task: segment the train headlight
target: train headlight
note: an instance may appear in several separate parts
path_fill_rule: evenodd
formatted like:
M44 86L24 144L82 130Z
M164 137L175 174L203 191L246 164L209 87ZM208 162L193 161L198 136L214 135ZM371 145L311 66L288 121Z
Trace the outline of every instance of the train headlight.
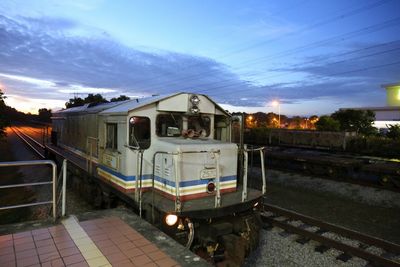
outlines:
M196 106L192 106L191 110L190 108L191 112L191 113L195 114L199 113L200 109Z
M207 192L210 193L211 193L215 191L215 184L213 182L209 182L207 185Z
M192 95L190 99L190 101L194 106L198 106L198 105L200 102L200 100L198 96L196 95Z
M168 226L172 226L176 224L178 220L178 216L177 216L174 214L168 214L165 218L165 222Z

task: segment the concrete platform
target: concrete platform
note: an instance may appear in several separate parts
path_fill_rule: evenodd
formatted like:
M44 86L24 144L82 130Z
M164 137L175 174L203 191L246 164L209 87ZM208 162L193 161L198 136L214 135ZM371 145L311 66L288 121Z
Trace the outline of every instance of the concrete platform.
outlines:
M25 230L21 224L4 226L0 226L0 266L4 267L45 266L141 266L169 267L178 266L210 266L207 262L192 253L163 233L128 210L124 209L114 209L86 213L76 216L71 216L63 220L60 224L51 226L38 223L27 223Z

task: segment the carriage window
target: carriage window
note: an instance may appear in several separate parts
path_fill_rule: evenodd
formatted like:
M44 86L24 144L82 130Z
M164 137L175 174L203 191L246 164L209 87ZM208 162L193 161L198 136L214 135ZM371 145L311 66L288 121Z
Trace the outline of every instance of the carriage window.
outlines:
M150 139L151 135L150 128L150 119L146 117L141 117L135 116L130 118L129 123L129 145L135 147L139 147L142 149L146 149L150 147Z
M106 148L109 149L117 149L117 124L115 123L107 123L106 126Z
M178 114L174 114L170 113L171 114L161 114L157 116L156 125L156 134L161 137L168 137L179 136L181 135L182 127L182 116Z
M209 117L207 116L189 116L188 119L188 129L192 129L196 131L197 132L204 131L205 129L205 135L203 136L208 137L210 134L210 123L211 121Z

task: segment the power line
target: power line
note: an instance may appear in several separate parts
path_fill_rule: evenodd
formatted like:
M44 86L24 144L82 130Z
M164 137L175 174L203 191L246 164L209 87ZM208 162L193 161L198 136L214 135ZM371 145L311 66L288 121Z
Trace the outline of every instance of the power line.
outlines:
M335 16L331 18L323 20L317 23L312 24L304 27L301 30L294 33L289 33L283 36L284 37L290 36L302 33L317 27L328 24L337 20L352 16L360 13L377 7L387 3L392 0L381 0L376 2L363 6ZM278 40L283 37L278 37L280 38L275 38L270 40L259 42L255 44L248 46L235 50L230 51L229 53L221 56L220 58L224 58L233 55L235 55L242 52L268 43L269 42ZM212 71L202 72L202 73L189 76L178 79L175 81L185 80L191 77L198 77L205 74L209 73ZM195 63L184 67L185 69L195 67L201 65L201 63ZM159 78L165 77L165 75L158 75L151 80L155 81ZM166 86L160 83L159 85L155 84L155 87L162 86ZM143 80L144 82L148 80ZM140 83L142 81L137 81Z
M359 29L355 31L350 32L336 36L322 40L318 41L305 45L290 49L270 56L264 57L261 60L277 58L291 54L300 52L326 44L331 44L335 42L341 41L353 38L357 36L367 34L391 27L396 25L400 23L400 17L396 17L398 18L391 19L383 22ZM175 83L179 81L189 81L192 79L177 79L171 83ZM194 76L201 76L209 73L211 71L206 71L196 75ZM159 86L165 87L165 84L160 83ZM248 64L242 64L242 66L246 66Z

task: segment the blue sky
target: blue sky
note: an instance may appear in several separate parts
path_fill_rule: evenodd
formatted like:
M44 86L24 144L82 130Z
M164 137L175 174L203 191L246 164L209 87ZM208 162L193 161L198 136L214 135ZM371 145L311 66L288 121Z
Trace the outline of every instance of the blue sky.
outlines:
M290 115L328 114L342 107L379 106L385 105L385 93L380 84L400 82L400 0L347 0L325 1L303 0L271 1L215 1L211 0L201 1L127 1L86 0L56 1L45 0L29 1L1 0L0 5L0 87L6 94L8 104L24 111L36 112L38 108L45 107L55 109L63 107L65 102L75 95L84 96L88 93L101 93L108 98L122 94L137 97L181 91L188 91L208 94L230 111L263 112L278 111L270 104L274 100L281 101L281 112Z

